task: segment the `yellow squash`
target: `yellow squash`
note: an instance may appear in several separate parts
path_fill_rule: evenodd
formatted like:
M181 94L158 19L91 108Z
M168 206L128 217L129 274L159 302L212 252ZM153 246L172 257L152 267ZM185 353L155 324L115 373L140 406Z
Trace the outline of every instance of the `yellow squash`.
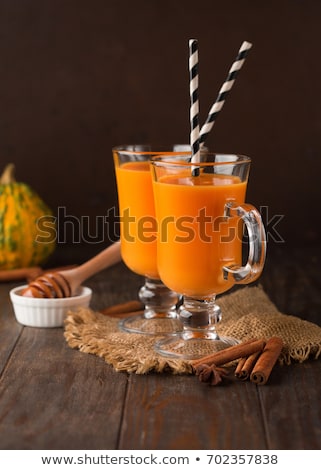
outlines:
M8 164L0 178L0 270L19 268L31 266L42 265L54 251L56 245L55 238L55 220L50 209L30 186L24 183L16 181L14 177L14 164Z

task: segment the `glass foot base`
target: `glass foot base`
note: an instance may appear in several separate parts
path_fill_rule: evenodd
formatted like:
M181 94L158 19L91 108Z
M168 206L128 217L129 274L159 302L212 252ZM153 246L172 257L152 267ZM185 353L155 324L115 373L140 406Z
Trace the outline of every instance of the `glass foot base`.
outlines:
M180 335L176 335L176 337L172 338L163 339L155 343L154 349L161 355L172 358L186 360L194 360L237 344L240 342L234 338L226 337L217 337L216 339L194 338L185 339Z
M182 329L182 324L178 318L171 318L167 316L162 317L146 318L144 314L137 315L125 318L119 322L119 328L123 331L130 333L135 333L149 335L161 335L165 336L178 334Z

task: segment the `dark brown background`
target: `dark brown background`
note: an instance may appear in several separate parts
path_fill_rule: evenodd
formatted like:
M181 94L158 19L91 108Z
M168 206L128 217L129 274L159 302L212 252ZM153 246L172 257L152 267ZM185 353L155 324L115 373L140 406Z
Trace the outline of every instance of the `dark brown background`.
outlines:
M98 224L97 243L90 243L92 251L98 251L108 243L107 225L97 223L97 216L107 216L107 210L118 205L111 151L112 146L127 143L141 143L168 144L189 141L188 41L192 37L199 39L201 123L205 119L210 108L242 42L247 39L254 45L207 142L212 150L247 154L253 159L247 200L264 209L266 224L273 216L285 215L276 227L286 246L296 243L320 245L321 96L320 85L321 50L321 2L317 0L258 1L174 0L0 0L0 163L3 168L8 161L15 162L17 179L29 182L58 215L58 208L66 208L60 214L60 231L67 227L62 216L89 218L93 238ZM65 238L60 232L60 245L72 244L71 222ZM78 234L77 250L88 243ZM270 235L269 248L277 244Z

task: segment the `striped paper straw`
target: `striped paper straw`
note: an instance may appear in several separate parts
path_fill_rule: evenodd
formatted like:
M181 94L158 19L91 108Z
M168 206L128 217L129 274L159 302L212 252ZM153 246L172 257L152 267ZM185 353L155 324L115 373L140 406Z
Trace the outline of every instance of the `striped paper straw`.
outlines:
M190 133L190 142L192 154L191 162L194 163L200 162L200 154L199 131L200 133L199 124L199 110L198 87L198 41L192 38L189 42L189 71L190 83L189 87L190 91L190 124L191 128ZM199 173L199 167L192 167L192 175L196 177Z
M228 94L233 86L237 76L245 61L247 55L252 46L253 45L245 40L242 44L237 56L232 66L229 71L228 75L222 86L220 90L217 98L210 110L206 121L202 127L200 132L199 141L200 146L203 146L206 139L213 126L218 114L221 110L224 104Z

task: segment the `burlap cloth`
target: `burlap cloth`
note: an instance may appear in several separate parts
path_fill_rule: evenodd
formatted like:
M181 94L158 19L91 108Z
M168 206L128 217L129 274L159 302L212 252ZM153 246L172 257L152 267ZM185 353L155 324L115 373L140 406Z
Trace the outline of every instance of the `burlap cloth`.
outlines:
M253 338L268 338L274 336L278 336L282 338L284 346L278 361L282 364L289 364L294 361L302 362L309 358L318 358L321 351L321 328L313 323L303 320L297 317L279 312L262 288L254 286L242 288L219 298L217 302L223 311L223 320L216 326L219 334L236 338L242 341ZM83 352L97 355L113 366L118 371L126 371L131 373L144 374L152 371L157 372L192 373L192 368L188 361L165 358L154 351L153 346L158 337L123 332L118 329L119 319L103 315L90 309L82 309L76 312L69 312L66 318L64 335L69 347L78 349Z

